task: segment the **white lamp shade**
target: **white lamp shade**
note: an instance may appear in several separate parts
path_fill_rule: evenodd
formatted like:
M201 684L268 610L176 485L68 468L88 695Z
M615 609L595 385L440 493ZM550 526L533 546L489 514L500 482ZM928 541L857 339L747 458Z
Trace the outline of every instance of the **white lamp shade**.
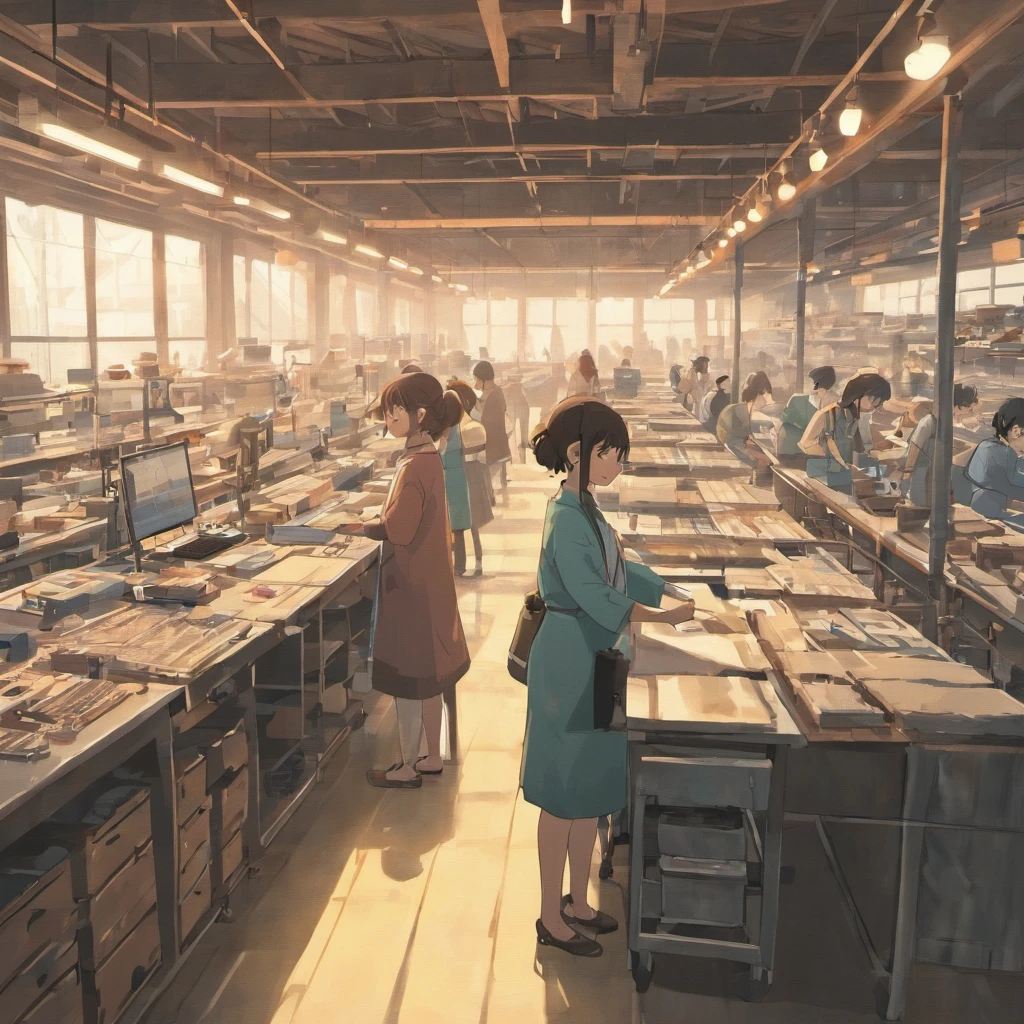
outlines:
M779 200L783 202L787 202L795 197L796 191L796 187L791 183L787 181L783 181L779 186L777 193Z
M809 166L812 172L817 173L824 169L828 161L828 154L820 148L811 153L809 160Z
M914 80L927 81L935 77L942 69L951 56L948 44L948 37L939 35L930 35L922 38L919 47L905 57L905 70L907 75Z
M862 109L858 106L847 106L841 113L839 119L839 128L842 135L848 137L853 137L857 135L861 125L863 114Z

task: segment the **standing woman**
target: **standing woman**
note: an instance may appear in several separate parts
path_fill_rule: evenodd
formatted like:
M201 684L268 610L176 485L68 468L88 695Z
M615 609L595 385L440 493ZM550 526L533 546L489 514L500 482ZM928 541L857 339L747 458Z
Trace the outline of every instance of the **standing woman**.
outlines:
M848 491L852 485L852 470L855 453L866 451L860 426L862 417L868 417L891 398L891 386L885 378L875 373L862 373L849 381L844 389L841 400L818 411L810 421L799 444L800 449L808 456L807 471L809 476L823 480L831 487Z
M702 355L693 360L687 377L682 380L679 391L684 405L696 413L699 409L705 395L711 386L709 369L710 363L709 357Z
M600 382L597 368L592 356L588 350L584 350L579 359L575 370L570 378L567 389L567 397L586 396L597 396L600 389Z
M497 469L504 498L507 504L507 463L511 460L511 456L506 419L506 401L502 389L496 385L494 369L489 361L481 361L474 366L473 373L477 389L481 391L479 420L486 431L486 443L485 462L492 470Z
M369 784L386 788L420 788L423 774L440 775L443 768L440 749L442 694L468 671L470 659L457 604L443 468L434 442L463 416L463 405L455 392L443 390L437 378L425 373L407 373L386 383L374 414L395 438L405 438L405 447L379 518L363 525L365 536L385 542L381 553L372 646L372 683L375 689L395 698L402 760L387 769L367 772ZM427 757L419 758L421 735L426 732Z
M547 612L532 646L527 667L528 713L521 776L524 799L540 808L538 842L542 895L540 916L536 923L538 942L581 956L600 956L602 945L576 930L580 925L600 934L616 930L617 921L589 905L588 882L598 819L627 805L627 734L594 729L594 671L597 652L620 644L629 622L658 621L677 623L693 618L693 604L687 600L659 613L666 583L646 566L624 560L618 538L598 509L590 488L610 484L619 474L629 450L629 435L620 414L594 398L577 396L560 403L533 436L532 449L539 465L568 477L547 506L537 581ZM562 896L562 881L567 856L570 870L570 894Z
M479 530L493 520L493 500L488 470L483 461L486 449L486 433L482 425L471 417L477 401L476 394L468 383L454 379L448 387L457 394L462 402L464 413L460 424L449 429L449 441L454 434L459 434L460 463L453 474L457 479L460 472L465 483L468 506L468 516L459 520L460 524L468 520L468 526L457 525L451 511L451 497L449 497L449 510L454 538L455 574L462 575L466 569L466 551L464 531L468 528L471 532L476 562L475 575L482 575L482 548ZM445 465L446 487L449 479L448 465L442 453L442 461Z

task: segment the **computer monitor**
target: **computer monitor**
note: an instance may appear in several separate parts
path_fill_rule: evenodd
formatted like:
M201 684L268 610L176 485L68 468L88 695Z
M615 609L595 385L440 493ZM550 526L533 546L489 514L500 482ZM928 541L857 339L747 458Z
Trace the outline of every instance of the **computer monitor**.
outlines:
M125 507L125 517L131 542L134 546L145 539L193 521L198 512L188 455L188 442L180 442L134 453L120 459L121 488Z

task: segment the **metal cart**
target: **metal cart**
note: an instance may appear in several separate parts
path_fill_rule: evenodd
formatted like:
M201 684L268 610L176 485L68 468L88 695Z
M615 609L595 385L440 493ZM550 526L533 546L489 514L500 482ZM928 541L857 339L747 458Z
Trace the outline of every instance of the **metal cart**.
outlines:
M638 992L645 992L653 979L654 955L666 953L724 959L748 965L738 995L753 1002L762 999L771 986L779 895L786 761L789 746L804 744L803 735L768 682L764 687L772 710L772 726L744 721L741 713L729 721L667 721L661 710L679 702L659 699L660 685L679 687L678 680L668 676L646 676L630 682L627 715L630 743L631 796L628 946L629 964Z

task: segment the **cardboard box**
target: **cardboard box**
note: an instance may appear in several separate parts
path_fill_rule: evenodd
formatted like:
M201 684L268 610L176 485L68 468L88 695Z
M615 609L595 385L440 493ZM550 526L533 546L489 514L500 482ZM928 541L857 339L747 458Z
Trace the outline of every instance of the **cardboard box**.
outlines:
M13 978L0 992L0 1024L16 1024L37 1001L51 979L55 980L62 977L75 966L78 960L78 947L76 941L76 923L73 919L58 939L44 947L27 964L23 964Z
M206 798L206 759L194 746L174 753L174 766L177 807L177 821L184 824L200 807Z
M222 849L225 843L242 825L246 819L249 793L249 782L248 767L244 766L233 774L223 776L214 786L211 791L212 810L211 817L211 837L215 851Z
M204 844L209 846L211 835L211 816L212 798L207 797L199 808L184 822L179 825L179 848L178 861L180 870L184 870L184 867Z
M183 947L185 945L200 922L201 918L212 905L211 880L211 872L207 865L194 886L182 899L179 906L179 913L180 933Z

